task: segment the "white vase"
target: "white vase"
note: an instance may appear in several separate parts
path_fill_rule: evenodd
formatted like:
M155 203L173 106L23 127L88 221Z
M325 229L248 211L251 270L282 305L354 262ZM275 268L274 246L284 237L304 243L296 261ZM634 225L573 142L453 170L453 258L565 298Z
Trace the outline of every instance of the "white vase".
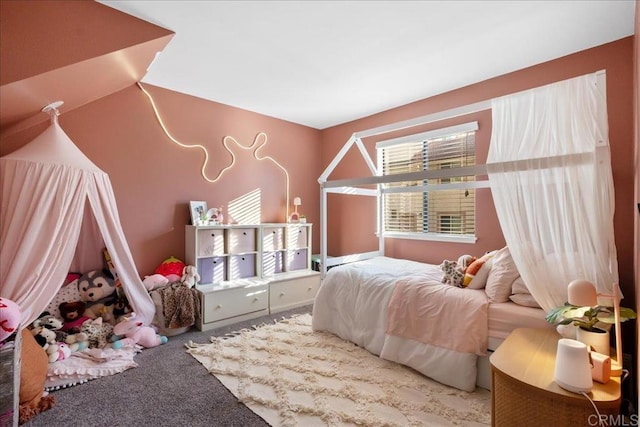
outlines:
M609 356L610 354L610 341L609 332L605 330L600 329L596 329L593 331L586 330L579 327L577 330L577 340L587 345L592 347L597 352Z

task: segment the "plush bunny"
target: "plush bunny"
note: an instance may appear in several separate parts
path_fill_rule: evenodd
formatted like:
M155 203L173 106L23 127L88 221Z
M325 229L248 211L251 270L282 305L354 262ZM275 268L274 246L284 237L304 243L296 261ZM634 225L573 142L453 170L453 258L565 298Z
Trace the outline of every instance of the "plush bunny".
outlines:
M200 277L197 271L195 266L191 265L188 265L183 268L183 274L181 280L181 282L189 288L191 288L197 284L200 280Z
M133 311L130 317L126 318L114 327L114 334L118 336L124 336L125 338L120 339L117 341L113 342L112 347L115 349L119 349L126 346L131 346L138 344L146 348L154 347L165 343L168 341L167 337L158 335L153 328L146 326L140 321L135 319L135 314Z

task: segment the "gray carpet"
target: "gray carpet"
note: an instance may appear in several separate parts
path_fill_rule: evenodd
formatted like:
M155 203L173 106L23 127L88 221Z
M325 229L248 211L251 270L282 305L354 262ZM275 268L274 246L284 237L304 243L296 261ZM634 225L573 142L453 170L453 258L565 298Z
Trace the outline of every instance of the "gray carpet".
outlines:
M119 374L90 381L80 385L52 392L57 401L56 406L38 415L24 426L30 427L115 426L135 427L140 426L268 426L264 421L236 399L225 387L186 351L184 344L190 340L197 343L208 343L211 336L219 336L244 328L301 313L311 313L312 305L254 319L214 330L202 332L194 328L186 333L169 338L169 342L158 347L144 350L134 357L139 366Z

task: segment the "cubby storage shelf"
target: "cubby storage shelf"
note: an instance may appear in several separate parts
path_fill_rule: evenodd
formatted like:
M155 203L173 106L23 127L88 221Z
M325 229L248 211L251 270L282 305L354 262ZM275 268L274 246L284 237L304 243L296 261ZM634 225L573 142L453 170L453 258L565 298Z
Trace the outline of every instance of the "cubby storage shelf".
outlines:
M196 324L202 331L244 320L312 303L320 284L320 274L311 268L312 236L312 224L265 223L256 225L235 225L185 226L185 263L196 266L201 279L197 287L201 300L200 320Z

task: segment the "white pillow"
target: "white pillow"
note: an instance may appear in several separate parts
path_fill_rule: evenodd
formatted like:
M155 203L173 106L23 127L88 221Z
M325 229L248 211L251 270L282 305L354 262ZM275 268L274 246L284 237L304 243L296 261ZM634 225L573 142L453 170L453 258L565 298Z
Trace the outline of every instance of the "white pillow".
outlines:
M500 303L509 301L509 297L512 293L512 283L519 277L519 273L507 247L505 247L497 251L493 259L493 264L488 276L485 290L490 302Z
M510 300L519 305L536 308L541 308L540 306L531 294L519 293L518 294L514 294L509 297Z
M467 287L471 289L480 289L484 288L491 269L493 261L493 257L496 251L494 251L484 255L480 258L470 264L465 271L465 276L463 280L463 287Z
M512 295L508 298L512 301L520 305L537 308L541 308L540 306L531 294L526 285L521 277L519 277L512 283Z
M512 294L530 294L530 292L528 289L521 276L519 276L512 284Z

